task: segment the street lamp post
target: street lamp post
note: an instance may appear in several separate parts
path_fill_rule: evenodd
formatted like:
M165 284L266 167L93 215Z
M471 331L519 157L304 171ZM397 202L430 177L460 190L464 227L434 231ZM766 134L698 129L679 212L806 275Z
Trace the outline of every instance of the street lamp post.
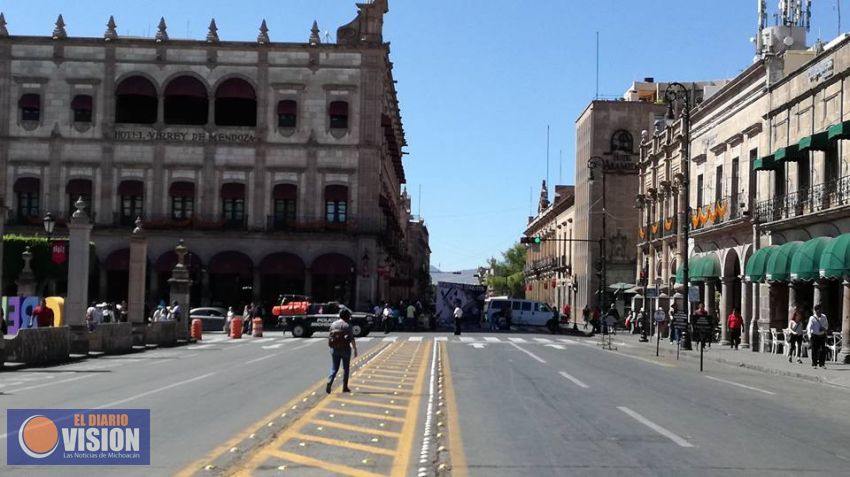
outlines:
M599 168L602 179L602 236L600 239L601 272L600 285L600 295L599 300L601 312L600 313L600 320L604 321L601 314L606 313L605 303L607 282L607 249L606 245L607 235L607 222L606 218L607 214L606 201L606 182L605 159L599 156L591 156L587 164L589 171L589 181L592 185L595 179L594 176L594 170ZM604 329L600 322L600 330Z
M665 91L665 98L668 104L668 109L666 118L668 126L673 124L675 117L673 105L676 101L682 103L679 115L682 122L682 140L681 144L682 174L681 185L685 202L679 211L679 227L683 238L681 250L684 292L683 297L683 306L688 318L688 325L685 329L682 336L682 348L686 350L692 349L691 341L690 326L689 272L688 256L689 238L689 229L688 222L690 213L689 182L689 154L690 104L689 91L683 84L675 82L668 85Z
M43 223L44 229L47 235L48 243L52 237L54 231L55 225L55 219L52 214L49 210L43 218Z

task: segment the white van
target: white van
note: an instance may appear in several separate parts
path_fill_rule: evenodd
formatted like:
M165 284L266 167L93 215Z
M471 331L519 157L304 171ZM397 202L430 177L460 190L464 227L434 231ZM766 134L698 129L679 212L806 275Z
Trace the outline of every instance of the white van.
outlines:
M496 323L499 329L504 330L509 329L506 317L510 316L511 325L546 327L552 332L558 331L558 321L554 319L554 311L545 303L530 300L493 297L485 300L484 309L484 320L488 323ZM505 312L510 308L510 313Z

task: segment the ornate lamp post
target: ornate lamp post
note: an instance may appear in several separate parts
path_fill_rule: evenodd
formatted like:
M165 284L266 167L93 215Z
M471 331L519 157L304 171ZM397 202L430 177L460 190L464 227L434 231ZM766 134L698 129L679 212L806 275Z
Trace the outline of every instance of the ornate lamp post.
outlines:
M47 235L48 240L49 242L51 238L55 228L55 219L52 214L49 210L43 218L43 223L44 229Z
M679 208L679 231L682 238L681 250L683 276L684 294L676 293L674 299L682 300L683 309L688 314L688 325L682 335L683 349L692 349L691 343L690 324L689 275L688 253L689 239L689 228L688 224L690 212L689 183L689 159L690 99L688 89L680 83L675 82L668 85L665 91L665 98L668 104L668 109L666 118L668 127L672 125L676 118L674 111L674 103L678 102L682 104L679 114L682 124L681 158L682 162L682 177L681 184L683 200Z
M589 170L589 181L592 185L595 181L594 170L599 169L602 180L602 236L600 240L600 261L601 265L600 290L599 302L602 315L607 312L606 308L607 270L607 249L606 245L607 237L607 222L606 193L606 182L605 159L599 156L592 156L588 161L587 166ZM604 329L601 323L599 329ZM604 321L600 315L600 320Z

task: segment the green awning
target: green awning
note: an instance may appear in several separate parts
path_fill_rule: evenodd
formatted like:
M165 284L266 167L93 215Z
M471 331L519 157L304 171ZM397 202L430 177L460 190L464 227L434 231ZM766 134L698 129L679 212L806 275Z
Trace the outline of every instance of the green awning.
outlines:
M802 138L798 144L798 148L801 154L810 150L823 151L829 149L829 142L828 131L824 131L813 135Z
M689 270L689 281L693 281L693 271L695 267L699 260L699 257L692 257L688 260ZM678 284L683 284L683 275L684 273L682 264L680 265L677 270L675 277L675 282Z
M774 155L770 155L754 160L753 165L753 170L757 171L774 170L781 165L775 161Z
M820 263L823 252L828 244L833 240L829 237L818 237L807 241L796 252L791 260L790 277L791 281L812 281L818 279L820 275Z
M745 279L750 282L757 283L764 282L767 263L773 251L779 248L778 246L770 246L758 250L753 254L747 262L745 268Z
M778 247L775 251L770 254L770 258L767 262L765 277L768 282L787 282L790 278L790 269L792 260L797 251L804 243L800 241L795 241L786 243Z
M819 270L821 278L842 278L850 276L850 234L842 234L829 242L823 251L821 256Z
M798 145L794 144L786 147L780 148L775 152L774 157L777 162L787 162L796 161L800 159L801 155L800 156Z
M715 254L710 253L697 259L689 278L693 282L703 282L707 280L715 279L719 278L721 273L719 260Z
M846 139L850 138L850 121L847 121L833 125L828 128L828 140L842 139Z

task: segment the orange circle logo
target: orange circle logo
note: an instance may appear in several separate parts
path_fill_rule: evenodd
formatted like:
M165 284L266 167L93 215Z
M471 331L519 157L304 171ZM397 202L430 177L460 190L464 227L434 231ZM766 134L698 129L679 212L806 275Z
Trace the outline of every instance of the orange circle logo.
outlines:
M39 459L48 457L52 454L58 445L59 441L59 433L56 424L48 417L40 415L30 417L24 421L19 430L19 443L23 451L30 457Z

